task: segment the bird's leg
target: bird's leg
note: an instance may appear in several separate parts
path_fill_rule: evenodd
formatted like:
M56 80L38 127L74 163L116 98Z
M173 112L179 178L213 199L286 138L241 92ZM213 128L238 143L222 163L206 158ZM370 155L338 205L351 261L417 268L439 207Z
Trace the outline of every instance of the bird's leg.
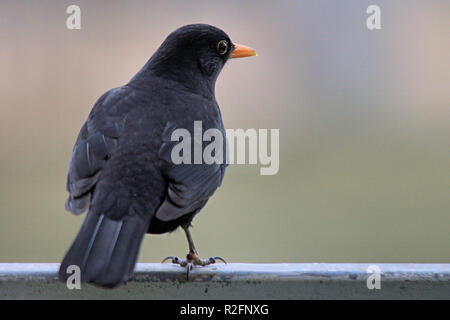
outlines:
M189 258L193 259L194 257L198 257L198 253L196 249L191 235L189 230L189 226L184 225L182 227L185 233L187 241L188 241L189 251L188 255L187 256L189 260Z
M211 257L208 259L200 259L191 235L189 229L189 225L183 225L182 227L185 233L188 243L189 248L189 252L186 256L186 260L182 260L177 257L170 256L165 258L162 262L169 260L173 261L171 263L177 264L183 267L186 267L187 271L187 275L189 278L189 272L193 267L194 265L199 266L206 266L215 263L217 259L225 263L227 262L221 257Z
M205 266L208 265L213 264L218 260L222 261L222 262L226 263L226 262L223 258L219 257L211 257L208 259L200 259L191 235L189 230L189 226L184 226L182 227L185 232L189 247L189 252L187 255L187 260L192 262L193 265Z

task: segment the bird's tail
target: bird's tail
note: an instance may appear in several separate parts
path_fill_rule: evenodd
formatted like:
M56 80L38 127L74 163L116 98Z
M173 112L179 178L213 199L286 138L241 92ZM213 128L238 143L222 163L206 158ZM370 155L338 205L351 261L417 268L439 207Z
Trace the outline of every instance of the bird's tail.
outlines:
M109 287L113 287L123 283L131 276L138 256L140 246L143 238L148 228L148 222L138 215L129 215L122 220L113 220L102 214L98 214L90 211L87 216L77 236L62 262L59 271L59 276L60 280L66 282L68 278L74 272L68 266L76 266L80 268L81 282L90 282L100 286Z

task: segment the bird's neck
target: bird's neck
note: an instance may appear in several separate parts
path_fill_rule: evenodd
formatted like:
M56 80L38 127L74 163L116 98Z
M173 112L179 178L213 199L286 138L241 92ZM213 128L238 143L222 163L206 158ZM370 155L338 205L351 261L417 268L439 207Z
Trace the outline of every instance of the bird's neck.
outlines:
M192 65L192 62L186 63L177 59L171 59L175 61L170 61L170 57L166 59L160 59L152 57L130 81L128 85L144 89L155 85L155 81L162 85L162 82L167 81L185 89L193 94L198 94L210 99L215 99L215 85L216 79L203 75L197 65Z

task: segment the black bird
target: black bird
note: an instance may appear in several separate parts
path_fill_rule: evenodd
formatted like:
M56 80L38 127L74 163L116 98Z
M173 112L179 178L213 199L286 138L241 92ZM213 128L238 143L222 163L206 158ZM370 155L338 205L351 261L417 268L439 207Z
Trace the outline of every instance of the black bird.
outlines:
M180 226L184 229L189 245L189 252L185 260L169 257L173 262L189 268L193 265L207 265L223 259L216 257L205 260L199 258L189 231L191 221L221 184L225 171L226 164L174 164L171 160L172 141L171 134L176 128L184 128L193 135L193 121L202 121L203 130L214 128L225 134L220 110L215 98L215 82L227 59L257 55L252 49L232 42L225 32L213 26L202 24L195 24L182 27L171 33L140 71L125 85L111 90L102 95L95 104L76 141L70 161L67 182L68 197L65 208L76 215L88 210L84 223L60 266L59 277L64 282L69 277L68 268L72 264L80 268L82 281L106 287L114 287L128 280L134 269L141 243L145 233L159 234L173 231Z

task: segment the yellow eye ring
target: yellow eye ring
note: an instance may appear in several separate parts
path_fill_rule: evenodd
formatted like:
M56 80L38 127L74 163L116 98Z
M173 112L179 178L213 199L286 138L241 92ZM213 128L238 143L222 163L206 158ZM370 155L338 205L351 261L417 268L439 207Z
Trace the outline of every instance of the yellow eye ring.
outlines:
M218 42L217 46L217 50L220 55L225 55L227 53L228 49L228 42L226 40L222 40Z

